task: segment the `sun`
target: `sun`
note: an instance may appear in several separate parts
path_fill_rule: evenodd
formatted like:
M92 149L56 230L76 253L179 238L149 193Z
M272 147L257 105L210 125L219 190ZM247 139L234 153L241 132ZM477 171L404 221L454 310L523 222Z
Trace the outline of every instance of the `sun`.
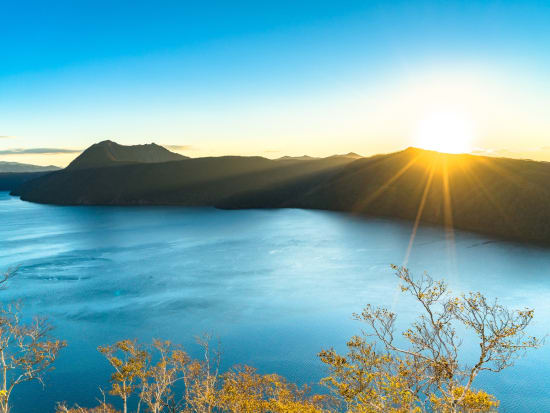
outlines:
M425 116L419 123L416 131L415 142L415 146L425 149L448 153L467 153L472 150L473 130L471 121L465 116L458 112L450 111L434 111Z

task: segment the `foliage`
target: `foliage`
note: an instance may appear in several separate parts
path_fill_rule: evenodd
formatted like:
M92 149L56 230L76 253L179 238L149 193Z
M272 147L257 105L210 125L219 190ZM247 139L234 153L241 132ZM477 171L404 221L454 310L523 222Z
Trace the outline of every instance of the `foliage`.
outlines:
M115 371L111 377L112 388L109 393L120 397L123 401L123 412L127 413L127 403L128 399L137 388L137 382L141 377L148 357L148 353L140 348L140 347L135 341L127 340L122 340L111 346L101 347L97 348L107 359Z
M348 351L347 356L341 356L332 349L322 351L319 355L321 359L329 368L330 375L321 382L334 392L340 399L347 412L360 413L382 412L401 413L418 411L419 399L415 390L417 371L415 367L422 368L422 366L414 366L411 360L404 361L394 357L387 353L379 354L375 352L374 345L366 342L363 338L355 336L347 343Z
M142 347L136 341L124 340L107 347L100 347L99 351L104 354L115 370L111 378L112 386L110 393L122 399L124 412L128 412L130 396L135 393L135 412L139 413L144 405L147 412L158 413L221 413L228 412L251 413L322 413L329 411L323 408L327 401L327 396L310 396L308 387L299 388L276 374L260 375L254 369L247 366L234 368L224 374L219 371L220 353L211 349L209 336L196 339L204 351L201 360L193 359L179 346L168 341L154 340L150 346ZM64 403L58 404L57 413L117 413L103 398L98 407L88 409L78 406L70 408ZM174 391L180 381L180 393Z
M235 368L224 375L223 387L221 391L220 404L221 410L226 412L259 413L275 412L286 413L320 413L325 411L326 397L317 395L312 397L307 396L310 390L306 387L300 388L294 384L288 382L282 377L275 374L259 375L254 368L247 366Z

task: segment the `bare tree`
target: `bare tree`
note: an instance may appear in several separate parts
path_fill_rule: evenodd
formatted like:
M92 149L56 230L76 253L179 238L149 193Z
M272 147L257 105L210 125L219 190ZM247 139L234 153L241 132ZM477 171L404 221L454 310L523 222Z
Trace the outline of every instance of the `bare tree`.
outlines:
M210 344L211 340L211 336L207 334L196 338L197 342L203 349L203 360L193 360L185 365L182 373L184 384L183 407L182 411L196 413L211 413L216 411L221 383L220 365L221 355L219 349L212 349ZM173 411L179 411L174 409Z
M15 275L17 271L17 267L15 268L10 268L6 271L0 276L0 289L2 289L6 288L7 281L15 276Z
M181 402L174 401L173 386L178 382L184 379L184 372L187 365L191 360L181 346L175 345L168 341L154 339L151 348L152 352L151 357L157 360L147 367L143 375L140 399L145 402L150 412L155 413L159 413L167 409L176 411Z
M320 357L330 368L331 376L324 379L324 383L343 399L347 406L356 406L358 412L360 404L372 406L370 411L388 411L395 408L430 410L457 412L466 410L487 411L494 409L499 404L494 397L484 392L473 390L474 379L482 371L499 372L510 365L528 349L540 346L540 340L528 336L525 331L534 315L533 309L511 310L494 301L490 303L481 293L471 293L456 297L451 296L446 283L442 281L435 281L426 274L417 279L413 278L407 268L392 266L402 283L401 290L409 294L421 304L423 312L410 328L401 333L408 345L404 346L397 344L395 328L396 314L384 308L377 308L367 305L361 314L354 314L355 318L370 326L364 337L354 337L348 344L348 356L340 356L332 349L321 352ZM458 327L474 335L479 344L479 352L472 366L465 363L461 351L462 339L457 333ZM377 353L374 342L367 342L367 337L372 337L382 345L384 351Z
M71 408L69 408L65 402L58 403L56 407L56 413L120 413L114 407L106 402L106 396L104 391L100 388L102 399L97 399L99 405L95 407L91 408L85 408L78 405L78 404Z
M20 304L10 304L0 308L0 413L8 413L10 409L10 398L15 387L23 382L32 381L37 381L44 385L43 379L45 374L53 368L53 364L57 357L59 351L66 346L65 342L52 338L50 334L52 327L44 318L36 317L31 322L26 324L22 321L20 311ZM6 270L0 278L0 289L4 289L8 281L16 275L17 268Z
M0 310L0 407L0 412L8 413L10 409L9 402L13 389L20 383L36 380L43 384L43 376L53 368L53 364L57 357L59 351L66 346L65 342L51 338L50 333L52 328L44 319L36 317L30 324L24 324L20 318L19 305L9 305Z
M114 407L108 404L102 402L99 406L91 408L85 408L77 405L71 408L67 407L66 403L59 403L56 407L56 413L119 413Z
M123 413L127 413L129 409L129 399L132 394L137 394L136 413L140 412L143 403L150 412L157 413L165 411L173 413L178 412L208 413L215 411L221 385L219 368L220 356L219 352L211 350L209 335L197 338L198 343L203 349L203 360L192 360L181 346L175 345L168 341L154 340L150 347L144 347L132 340L122 340L113 345L97 348L101 353L105 355L115 371L111 377L112 387L109 393L121 397L123 403ZM176 399L173 388L178 382L182 383L183 391Z

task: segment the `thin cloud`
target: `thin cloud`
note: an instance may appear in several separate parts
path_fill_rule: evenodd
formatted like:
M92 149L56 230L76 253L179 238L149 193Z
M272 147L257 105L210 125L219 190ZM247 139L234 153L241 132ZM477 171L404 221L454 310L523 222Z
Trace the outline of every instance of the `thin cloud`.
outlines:
M10 155L33 154L66 154L79 153L83 151L78 149L56 148L11 148L13 149L0 150L0 155Z
M265 154L269 154L273 153L273 154L282 152L279 150L264 150L263 153Z
M163 145L164 147L168 149L180 151L184 151L195 150L195 148L191 145Z
M0 135L0 139L7 139L14 138L13 136L5 135Z
M476 149L471 151L472 154L493 154L494 152L494 150L490 149Z

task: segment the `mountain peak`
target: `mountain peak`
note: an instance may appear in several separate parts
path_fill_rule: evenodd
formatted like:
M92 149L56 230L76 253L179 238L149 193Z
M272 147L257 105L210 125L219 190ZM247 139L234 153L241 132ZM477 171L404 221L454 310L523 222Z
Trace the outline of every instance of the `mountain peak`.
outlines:
M301 156L284 156L276 159L274 159L279 161L283 160L283 161L287 160L302 161L319 159L319 158L308 156L310 155L303 155Z
M348 153L342 156L344 156L350 158L360 158L364 157L354 152L350 152Z
M148 144L126 146L110 140L105 140L92 145L69 164L68 169L82 169L117 165L129 163L156 163L181 160L187 157L170 151L163 147L154 143Z

